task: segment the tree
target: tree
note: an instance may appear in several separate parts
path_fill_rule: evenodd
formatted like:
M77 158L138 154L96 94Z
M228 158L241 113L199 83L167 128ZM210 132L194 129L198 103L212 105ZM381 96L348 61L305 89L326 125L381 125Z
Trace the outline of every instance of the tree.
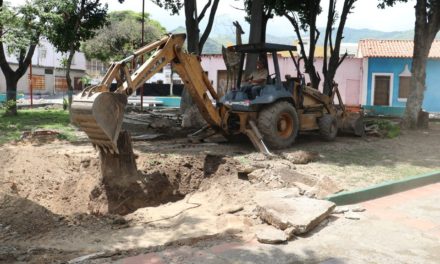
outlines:
M95 31L95 37L84 42L81 48L88 59L94 58L105 62L112 61L116 61L131 55L134 51L142 45L142 41L141 37L142 31L142 13L139 13L131 11L117 11L108 14L108 22L106 26ZM165 29L156 21L149 18L149 14L145 14L145 29L144 27L145 42L148 43L158 39L162 35L166 33Z
M260 0L256 1L248 0L244 0L244 8L247 13L246 21L248 21L254 29L250 33L249 38L249 42L259 42L264 43L266 39L266 34L267 24L269 19L273 18L274 14L274 10L280 2L279 0Z
M321 78L314 65L315 55L315 50L320 34L316 23L318 15L321 13L322 9L320 5L321 0L308 0L286 1L281 1L277 0L275 1L269 1L269 3L275 11L277 15L286 17L292 25L299 41L301 58L304 60L305 72L309 75L312 87L318 89ZM302 33L309 31L309 45L308 54L305 48Z
M337 70L347 56L346 52L341 58L340 53L340 47L343 37L343 33L345 25L348 15L354 9L354 3L358 0L344 0L342 11L340 17L336 9L337 0L329 0L329 8L324 43L324 59L323 64L324 84L323 93L330 96L333 88L334 79ZM334 44L333 43L333 27L336 22L339 16L339 24L336 33ZM330 53L330 57L329 59L328 53Z
M181 0L153 0L157 5L166 9L170 11L172 15L179 14L180 10L184 7L185 16L185 20L187 36L187 48L190 53L194 53L199 55L202 54L204 45L206 42L212 29L219 2L219 0L208 0L199 15L197 8L197 0L184 0L182 5ZM200 34L200 23L204 18L208 9L210 9L208 18L207 25L201 36Z
M316 24L317 18L322 10L320 0L298 0L294 1L282 0L264 0L265 17L270 19L272 11L279 16L285 16L293 26L301 47L301 56L304 61L306 72L309 76L313 87L318 88L321 79L314 65L315 48L320 35L319 31ZM338 68L346 57L346 54L340 58L340 47L343 37L343 33L348 14L353 10L356 0L344 0L340 16L336 9L337 0L329 0L329 9L325 34L324 39L324 61L322 70L324 75L324 94L330 95L333 85L335 75ZM302 32L309 32L310 42L309 50L307 55L304 45ZM339 18L335 40L333 40L333 34L334 26ZM249 8L245 5L246 9L249 14ZM264 28L261 32L265 32ZM262 25L266 26L267 23Z
M0 67L6 78L6 89L8 105L6 115L16 115L17 111L16 104L17 84L19 80L26 72L32 60L33 55L40 38L44 34L48 21L54 21L58 17L52 13L49 6L44 7L36 1L31 1L19 7L11 7L0 0L0 63ZM17 68L12 68L7 59L7 54L12 55L16 58L18 64Z
M404 125L409 128L414 129L418 127L418 119L420 111L421 111L424 98L424 92L426 89L426 66L430 49L437 33L440 31L440 0L416 0L415 13L415 25L414 44L412 65L411 70L412 74L411 83L411 90L407 100L404 118ZM407 0L380 0L379 7L384 8L387 6L393 6L398 2L407 2Z
M159 6L171 11L171 14L179 14L180 10L184 7L187 38L187 46L188 52L200 55L212 29L219 2L219 0L208 0L200 13L198 13L196 0L184 0L183 3L179 0L152 0ZM193 103L191 97L185 87L182 93L180 109L182 113L186 113L188 116L185 120L201 120L201 116L196 117L189 113L199 113L192 108L196 107ZM208 11L210 9L206 28L204 30L200 37L200 24ZM187 125L191 127L198 125L202 122L196 122Z
M82 42L94 37L96 29L103 27L106 23L107 5L102 5L99 0L70 0L66 1L56 0L39 0L44 2L48 5L56 6L54 12L62 16L62 20L56 22L50 25L51 29L47 35L48 40L55 46L55 48L59 51L67 54L66 67L66 78L68 89L68 94L69 108L72 102L73 87L70 75L71 65L75 54L80 48Z
M270 8L266 8L265 4L265 0L256 0L252 1L245 1L245 10L247 10L248 16L248 20L250 24L249 43L254 43L265 42L266 28L268 19L265 15L267 12L271 17L272 9ZM246 61L246 74L249 74L256 69L257 55L255 54L248 54ZM267 68L267 62L265 62L266 66Z

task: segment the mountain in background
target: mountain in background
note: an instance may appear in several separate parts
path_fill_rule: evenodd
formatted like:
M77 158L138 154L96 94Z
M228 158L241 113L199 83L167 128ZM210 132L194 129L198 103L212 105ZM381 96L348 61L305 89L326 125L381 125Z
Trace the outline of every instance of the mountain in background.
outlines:
M409 40L413 40L414 30L386 32L368 29L361 29L345 28L343 43L357 43L362 39L382 39ZM221 54L221 46L235 45L236 42L235 37L235 33L232 27L225 25L214 28L210 35L210 37L205 45L203 52L205 54ZM274 43L292 45L296 39L295 35L278 36L267 34L267 42ZM174 33L184 33L186 28L180 27L172 31ZM246 43L248 38L248 34L244 34L242 37L244 43ZM323 45L323 38L321 37L318 42L318 45ZM324 28L320 28L321 36L325 30ZM438 34L436 39L440 39L440 34ZM232 25L231 21L230 25Z

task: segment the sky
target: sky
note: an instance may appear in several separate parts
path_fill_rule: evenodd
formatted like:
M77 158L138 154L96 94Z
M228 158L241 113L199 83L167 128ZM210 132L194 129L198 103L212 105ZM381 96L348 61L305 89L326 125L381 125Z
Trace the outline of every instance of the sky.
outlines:
M409 3L398 3L395 7L382 10L377 8L378 0L358 0L355 4L355 8L352 14L349 15L346 26L352 28L361 29L365 28L384 31L400 31L413 29L415 20L414 9L415 1L409 1ZM160 8L149 0L145 0L145 10L150 14L152 18L158 21L169 31L170 31L180 26L184 26L184 15L176 16L171 16L169 12ZM244 11L238 10L243 8L242 1L228 0L220 0L219 6L216 19L220 24L228 18L240 21L244 21ZM268 28L268 34L277 35L293 35L292 28L288 21L284 18L278 17L269 21ZM121 10L132 10L142 12L142 0L126 0L122 5L116 0L103 0L103 2L108 4L110 11ZM324 7L323 13L318 19L318 27L325 27L327 8ZM24 3L27 0L12 0L14 4ZM327 7L329 0L322 0L322 6ZM207 0L199 0L200 9ZM245 24L243 27L248 28ZM342 0L338 3L342 4Z
M382 10L377 8L378 0L358 0L355 5L354 12L348 16L347 26L358 29L366 28L384 31L399 31L413 29L415 20L414 9L415 0L408 3L398 3L395 7ZM180 26L184 26L184 16L170 16L168 11L163 10L148 0L145 0L146 8L146 12L150 13L152 18L157 20L169 30L171 30ZM228 0L220 0L217 17L229 16L235 19L244 17L244 11L238 10L243 8L242 1ZM287 34L292 35L292 29L288 21L284 18L275 18L268 24L268 33L275 35ZM103 0L109 4L109 10L121 10L128 9L138 11L142 11L142 0L125 0L124 4L120 4L115 0ZM326 22L327 7L317 21L319 26L325 26ZM326 8L328 4L328 0L322 0L322 5ZM198 0L200 5L207 1ZM344 2L340 0L339 3Z

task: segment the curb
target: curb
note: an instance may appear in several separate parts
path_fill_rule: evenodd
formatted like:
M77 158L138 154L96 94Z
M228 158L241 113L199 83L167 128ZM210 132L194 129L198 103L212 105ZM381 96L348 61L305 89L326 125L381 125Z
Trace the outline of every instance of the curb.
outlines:
M400 180L387 182L362 189L357 190L348 192L344 192L329 196L325 198L325 199L335 203L337 205L345 205L358 203L362 202L405 191L427 185L435 183L440 182L440 171L436 171L431 173L411 177Z

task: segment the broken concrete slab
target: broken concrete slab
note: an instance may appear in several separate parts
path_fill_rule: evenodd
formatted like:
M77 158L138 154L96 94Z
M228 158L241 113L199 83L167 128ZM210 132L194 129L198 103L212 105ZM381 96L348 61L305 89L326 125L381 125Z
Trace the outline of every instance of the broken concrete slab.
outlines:
M356 206L351 208L350 207L351 212L362 212L366 211L366 209L360 206Z
M274 191L274 195L270 196L266 191L264 195L257 195L256 199L258 215L264 221L282 230L284 230L290 227L295 227L295 232L293 233L297 235L306 233L310 231L329 215L335 207L334 203L324 200L320 200L303 197L287 196L281 197L277 191Z
M150 126L150 127L155 128L168 128L172 127L174 122L171 120L163 118L159 118L161 119L155 119L151 121Z
M243 205L230 205L225 207L224 207L219 210L218 209L217 215L228 214L233 214L237 212L242 211L244 209Z
M284 152L283 157L288 160L294 164L307 164L311 162L313 162L319 159L319 157L320 157L318 152L308 151L299 150L291 153L285 153Z
M258 204L263 203L267 201L275 198L286 199L298 197L300 196L299 189L294 187L290 188L284 188L275 190L267 191L261 191L256 193L255 199L257 203Z
M344 216L346 219L355 220L360 220L361 218L360 214L352 212L348 212L344 214Z
M282 231L272 226L268 225L261 225L257 227L256 228L256 235L257 239L260 243L271 244L278 244L283 243L287 241L287 237L285 233Z
M286 233L287 238L289 241L294 239L295 237L296 228L294 227L288 227L288 228L284 230L285 235Z
M344 206L337 206L332 212L332 214L343 214L349 211L349 208Z

